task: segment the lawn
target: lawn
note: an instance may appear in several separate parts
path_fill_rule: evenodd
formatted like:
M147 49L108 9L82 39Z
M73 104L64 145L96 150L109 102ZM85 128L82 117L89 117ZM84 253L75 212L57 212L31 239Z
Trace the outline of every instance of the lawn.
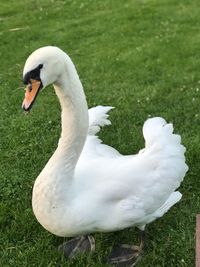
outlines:
M75 63L85 90L90 107L99 104L117 107L111 113L112 126L103 129L101 136L105 143L112 145L122 153L128 154L135 153L144 146L141 128L146 118L152 116L161 116L174 123L176 133L181 133L183 143L187 148L186 158L190 169L180 189L183 194L182 200L169 211L165 216L149 225L147 229L149 239L146 253L137 267L189 267L194 266L195 226L195 216L200 210L200 167L199 163L200 153L200 47L200 2L196 0L125 0L86 0L50 1L0 0L0 57L1 61L0 82L0 210L0 266L25 267L76 266L80 267L107 266L103 263L114 243L137 241L137 229L129 229L119 232L104 234L95 234L97 249L93 255L80 257L72 261L66 261L56 248L64 240L49 233L40 226L32 213L31 200L32 187L35 179L57 146L60 130L60 109L58 101L51 87L41 93L31 113L27 117L20 108L24 94L22 80L23 65L28 55L37 48L47 45L56 45L66 51Z

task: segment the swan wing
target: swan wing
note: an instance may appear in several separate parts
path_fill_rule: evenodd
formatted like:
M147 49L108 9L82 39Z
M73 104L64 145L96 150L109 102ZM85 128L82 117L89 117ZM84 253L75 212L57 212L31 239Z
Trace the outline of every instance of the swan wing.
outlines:
M111 147L102 143L102 142L96 134L100 131L101 127L103 127L107 125L111 125L111 121L107 118L109 118L108 112L114 108L115 107L107 106L98 106L91 108L88 110L89 116L89 126L87 138L82 152L81 154L81 158L88 157L96 157L100 156L105 157L113 157L120 155L118 151Z
M101 127L112 124L111 123L109 119L108 120L109 115L107 113L115 107L107 106L97 106L92 108L91 107L88 111L89 115L89 127L88 134L91 135L95 135L100 131L100 127Z
M159 217L163 216L173 205L181 199L181 193L175 191L180 185L188 169L188 167L185 162L185 148L181 143L181 137L173 133L173 126L171 123L167 124L165 120L161 118L153 118L146 121L143 128L143 133L145 140L145 147L137 156L137 161L135 165L135 174L134 185L133 195L130 190L130 196L121 201L120 206L131 220L137 221L138 224L143 226Z
M103 155L97 153L96 156L87 154L87 156L80 161L77 170L78 186L82 188L87 188L84 199L86 202L85 207L91 206L91 199L93 199L91 209L96 215L95 210L102 210L102 214L98 214L103 218L98 218L96 222L106 222L101 228L117 229L118 226L131 226L135 225L142 229L148 223L165 214L174 204L180 200L181 194L176 191L183 179L188 169L184 159L185 148L181 143L181 139L179 135L173 133L173 126L171 123L167 124L165 120L161 118L153 118L147 120L143 127L143 133L145 140L145 148L140 151L137 155L127 156L120 155L114 156ZM107 214L111 214L109 218L103 216ZM97 138L95 135L90 138ZM96 142L93 140L92 145Z

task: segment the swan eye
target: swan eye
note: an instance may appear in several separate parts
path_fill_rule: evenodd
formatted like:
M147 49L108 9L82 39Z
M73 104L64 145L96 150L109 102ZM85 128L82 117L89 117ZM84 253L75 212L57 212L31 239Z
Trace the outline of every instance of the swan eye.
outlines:
M32 90L32 84L30 83L29 82L28 87L29 92L33 91Z

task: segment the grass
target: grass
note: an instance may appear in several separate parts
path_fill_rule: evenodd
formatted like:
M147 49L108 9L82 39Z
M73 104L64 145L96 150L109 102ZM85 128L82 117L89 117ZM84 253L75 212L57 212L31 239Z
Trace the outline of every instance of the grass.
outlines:
M113 244L122 241L130 242L138 236L134 228L119 232L106 234L96 233L97 251L91 256L84 256L70 262L65 260L55 249L63 240L45 231L37 222L31 210L31 194L34 180L56 147L60 131L60 108L52 88L43 91L38 98L33 110L29 116L25 116L20 107L23 97L22 71L25 60L30 53L39 47L50 44L59 46L71 56L77 68L85 89L89 106L100 104L116 106L111 115L113 124L102 131L101 138L125 154L135 153L144 146L141 131L144 120L150 116L162 116L174 123L176 132L181 134L183 143L187 148L186 158L190 169L180 189L183 194L182 200L163 217L149 225L147 229L149 237L148 249L138 267L185 267L194 266L194 255L195 215L200 212L200 180L199 176L200 170L199 160L200 150L200 77L199 73L200 67L199 49L200 45L200 19L199 14L200 2L187 0L130 0L122 1L118 0L50 1L0 0L0 55L1 61L0 84L0 152L1 156L0 175L0 266L7 267L39 266L43 267L58 266L106 266L103 261Z

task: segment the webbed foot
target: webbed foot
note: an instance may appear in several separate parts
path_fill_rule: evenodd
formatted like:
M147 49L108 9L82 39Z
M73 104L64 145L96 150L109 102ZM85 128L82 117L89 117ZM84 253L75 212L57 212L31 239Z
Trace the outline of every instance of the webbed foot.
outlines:
M113 249L109 257L107 262L115 266L122 267L130 267L135 266L137 262L141 259L141 251L139 246L134 246L123 244L122 245L114 248Z
M95 250L95 239L90 235L88 236L83 236L77 237L66 242L59 246L58 249L59 251L63 252L64 256L67 258L73 258L79 254L82 254L87 252L91 252Z
M124 267L131 267L135 266L138 261L142 258L142 255L144 251L145 245L145 233L143 232L141 232L141 241L140 246L129 245L123 244L117 247L114 247L107 261L107 263L113 265L113 266Z

